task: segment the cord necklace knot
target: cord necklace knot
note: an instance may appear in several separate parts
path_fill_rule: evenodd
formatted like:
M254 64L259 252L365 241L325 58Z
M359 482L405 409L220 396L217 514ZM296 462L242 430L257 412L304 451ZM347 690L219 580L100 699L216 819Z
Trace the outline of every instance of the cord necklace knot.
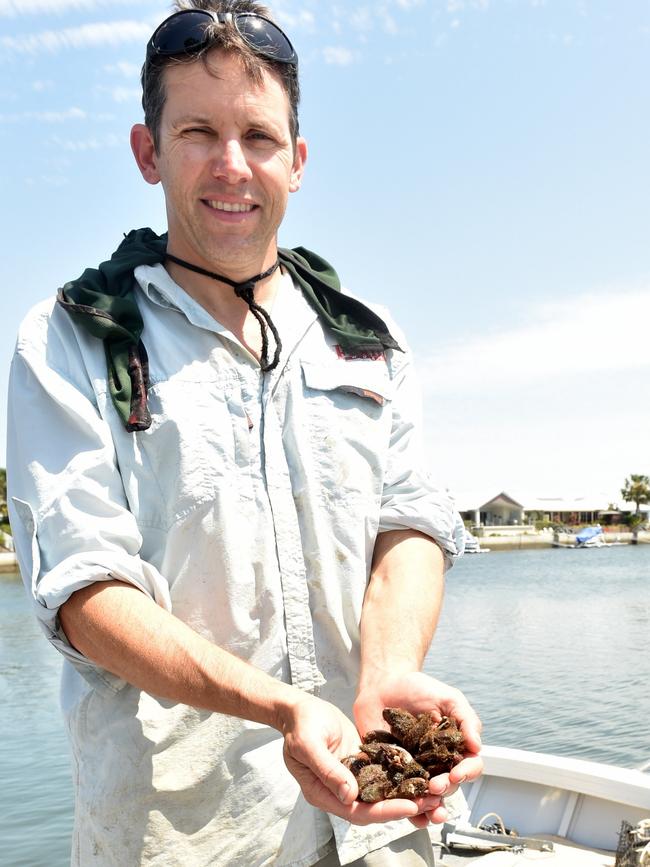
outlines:
M280 265L279 259L267 270L242 282L238 282L183 260L167 252L166 258L187 269L231 286L234 290L236 296L245 301L260 327L262 340L262 348L260 356L260 366L263 372L268 372L276 368L279 362L282 346L278 331L267 311L254 301L254 291L256 284L272 275ZM273 360L269 364L268 357L268 350L269 346L267 325L273 335L275 342L275 348Z

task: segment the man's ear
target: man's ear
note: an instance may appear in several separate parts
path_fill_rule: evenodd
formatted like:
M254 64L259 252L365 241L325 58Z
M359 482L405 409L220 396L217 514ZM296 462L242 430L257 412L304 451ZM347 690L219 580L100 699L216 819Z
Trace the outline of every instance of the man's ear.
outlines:
M294 161L291 174L289 188L289 192L295 192L300 188L307 156L307 144L304 138L298 136L295 146Z
M157 168L157 156L155 147L151 133L148 127L143 124L137 124L132 127L130 138L130 143L138 167L143 177L147 183L154 185L160 182L160 175Z

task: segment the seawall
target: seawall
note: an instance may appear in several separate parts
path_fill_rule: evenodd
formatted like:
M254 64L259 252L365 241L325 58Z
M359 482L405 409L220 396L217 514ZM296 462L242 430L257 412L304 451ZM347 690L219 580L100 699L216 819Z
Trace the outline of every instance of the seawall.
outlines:
M500 535L482 535L478 537L481 548L493 551L504 550L553 548L555 535L551 532L541 532L539 533L528 533ZM633 532L618 532L612 533L605 532L605 541L610 543L635 544ZM575 534L567 533L561 533L556 535L558 543L570 546L575 543ZM638 531L637 538L637 544L650 544L650 531Z

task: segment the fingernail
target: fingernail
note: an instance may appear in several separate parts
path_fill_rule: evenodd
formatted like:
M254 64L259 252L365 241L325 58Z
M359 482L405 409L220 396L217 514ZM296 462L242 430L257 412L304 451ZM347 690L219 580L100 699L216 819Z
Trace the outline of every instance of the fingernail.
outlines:
M340 801L345 802L347 799L349 791L349 784L346 782L344 782L339 789L338 796Z

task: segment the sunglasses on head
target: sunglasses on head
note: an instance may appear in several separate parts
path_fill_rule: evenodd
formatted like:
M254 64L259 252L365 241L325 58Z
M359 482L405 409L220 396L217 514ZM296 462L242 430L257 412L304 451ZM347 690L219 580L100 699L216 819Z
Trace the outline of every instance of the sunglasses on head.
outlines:
M280 28L269 20L255 13L249 12L236 13L186 9L173 14L160 24L153 34L147 46L146 58L148 62L156 58L196 53L209 45L213 38L209 28L216 23L223 24L232 23L243 40L258 54L273 61L297 66L298 60L297 55L290 41Z

